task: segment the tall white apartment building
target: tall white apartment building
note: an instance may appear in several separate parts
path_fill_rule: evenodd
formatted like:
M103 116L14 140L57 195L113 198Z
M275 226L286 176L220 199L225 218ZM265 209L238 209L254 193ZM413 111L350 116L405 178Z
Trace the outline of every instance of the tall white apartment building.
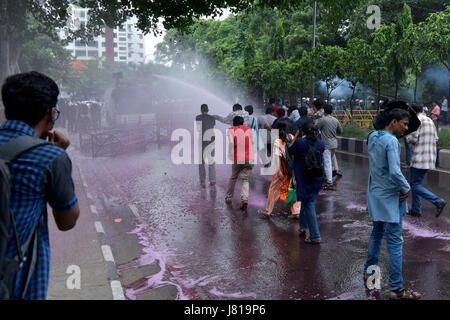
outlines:
M120 26L114 29L114 61L128 63L140 64L145 62L145 56L144 35L136 26L137 19L133 16ZM101 57L106 57L105 35L103 31L103 34L99 35L89 42L87 44L79 40L75 40L68 44L65 48L71 51L73 56L78 60L89 60ZM89 9L85 8L73 7L72 12L71 22L75 27L78 25L86 25L88 18L88 13Z

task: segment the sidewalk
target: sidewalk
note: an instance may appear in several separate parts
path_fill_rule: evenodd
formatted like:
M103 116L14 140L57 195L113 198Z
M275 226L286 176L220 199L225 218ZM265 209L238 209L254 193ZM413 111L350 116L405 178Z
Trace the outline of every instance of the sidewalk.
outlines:
M49 209L49 230L51 253L50 277L47 298L49 300L108 300L113 299L112 291L109 277L108 266L103 256L100 242L94 222L95 221L85 189L83 185L77 165L73 162L73 177L75 185L76 194L79 202L80 212L80 216L74 229L64 232L58 230L54 221L51 209ZM69 289L68 284L72 286L77 283L72 280L75 275L76 266L78 266L80 271L80 288Z

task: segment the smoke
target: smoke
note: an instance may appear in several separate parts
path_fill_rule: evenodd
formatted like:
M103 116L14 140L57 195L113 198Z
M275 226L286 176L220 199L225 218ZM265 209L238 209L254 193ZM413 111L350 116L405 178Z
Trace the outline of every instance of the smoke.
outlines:
M430 67L426 68L421 74L422 79L424 78L433 84L433 85L436 89L440 91L441 89L444 93L448 93L449 85L450 72L443 66L439 64L435 64Z
M330 99L342 100L350 100L353 91L351 87L351 83L347 80L336 77L333 81L341 84L331 92ZM354 95L354 99L364 99L368 95L372 94L372 90L368 87L363 84L358 83L355 90ZM326 98L327 94L326 83L323 81L318 81L318 87L319 85L318 91L322 96Z

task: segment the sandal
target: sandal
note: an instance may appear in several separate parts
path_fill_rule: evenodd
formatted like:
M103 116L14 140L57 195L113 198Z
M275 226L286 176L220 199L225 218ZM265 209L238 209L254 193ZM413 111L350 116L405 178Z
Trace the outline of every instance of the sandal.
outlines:
M299 237L303 236L304 234L305 236L306 230L305 229L298 229Z
M320 244L321 242L321 240L312 240L308 238L304 240L305 243L310 244Z
M287 217L290 219L299 219L299 215L295 214L292 214Z
M413 290L408 290L404 288L394 291L390 291L389 296L390 299L393 300L417 300L421 299L422 295L420 293L412 291Z
M259 214L263 215L267 217L271 216L270 215L267 210L263 209L260 209L256 212Z

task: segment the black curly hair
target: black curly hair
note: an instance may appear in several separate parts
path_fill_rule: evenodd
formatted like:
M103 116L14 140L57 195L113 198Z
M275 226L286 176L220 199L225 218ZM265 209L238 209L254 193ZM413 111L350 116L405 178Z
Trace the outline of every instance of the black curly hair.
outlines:
M12 75L6 78L1 90L2 98L5 110L5 116L7 120L19 120L24 122L33 127L39 123L50 109L56 107L59 93L59 89L57 85L52 79L41 73L34 71Z

